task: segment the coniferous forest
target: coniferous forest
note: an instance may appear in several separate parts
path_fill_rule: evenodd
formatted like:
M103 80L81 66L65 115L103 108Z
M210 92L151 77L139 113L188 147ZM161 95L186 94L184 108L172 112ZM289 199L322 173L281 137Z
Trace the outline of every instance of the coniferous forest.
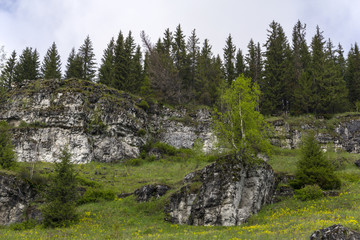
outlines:
M299 21L294 25L291 36L286 36L280 23L273 21L268 26L266 43L260 43L250 39L246 50L237 48L230 33L226 38L222 56L212 53L211 40L206 39L201 43L194 29L189 36L185 35L179 23L175 30L166 29L161 37L156 42L152 42L145 32L141 32L142 46L136 44L131 30L127 35L120 31L117 36L113 37L105 48L98 69L91 39L88 35L79 49L71 49L66 63L62 63L55 42L51 45L42 61L37 50L27 46L20 54L13 51L6 61L1 73L2 86L5 90L28 79L78 78L101 83L114 88L142 96L146 99L152 99L172 104L191 104L213 106L218 100L222 92L241 74L259 85L261 93L259 106L262 113L266 115L278 115L285 114L298 115L311 113L320 116L324 116L358 109L360 105L360 55L357 43L352 46L349 52L345 54L341 44L336 45L329 39L325 39L319 26L310 43L306 41L306 24Z

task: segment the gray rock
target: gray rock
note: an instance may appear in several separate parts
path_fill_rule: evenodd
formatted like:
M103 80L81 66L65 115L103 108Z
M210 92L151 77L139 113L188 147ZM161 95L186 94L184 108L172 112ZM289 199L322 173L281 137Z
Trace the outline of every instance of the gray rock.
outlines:
M227 156L222 164L218 163L214 163L201 170L188 174L184 180L184 186L177 192L172 195L169 202L165 207L166 219L172 223L181 224L216 226L233 226L242 224L253 214L257 213L264 204L271 202L272 196L275 186L275 179L273 170L268 164L262 163L256 166L246 164L242 159L237 159L237 164L235 165L227 162L230 161L234 162L231 156Z
M28 205L35 199L36 193L29 184L22 180L14 176L1 173L0 176L0 225L8 225L14 223L22 222L26 218L39 218L41 214L40 214L33 208Z
M146 202L154 198L157 199L166 194L166 193L170 188L169 186L165 185L158 184L156 185L150 184L152 185L146 185L142 187L139 189L135 190L134 195L137 197L137 201L140 202Z
M310 236L310 240L360 240L360 233L352 230L341 225L336 224L338 225L334 225L327 228L321 229L316 231Z

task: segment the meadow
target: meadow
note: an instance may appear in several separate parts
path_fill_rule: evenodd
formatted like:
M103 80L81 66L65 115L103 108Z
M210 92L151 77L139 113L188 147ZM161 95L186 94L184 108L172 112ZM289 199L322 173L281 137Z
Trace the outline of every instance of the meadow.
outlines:
M210 163L215 158L184 151L172 156L168 156L163 159L150 161L141 159L131 160L126 163L91 163L76 166L79 177L83 183L87 181L93 183L95 187L119 193L129 193L144 185L154 183L161 183L169 185L173 188L162 198L145 203L137 203L134 196L123 198L116 197L113 201L102 201L80 205L78 209L81 221L67 228L45 229L40 225L24 230L17 230L12 226L0 228L0 239L183 239L303 239L307 239L315 230L337 224L342 224L354 230L360 230L360 204L358 204L360 197L360 171L353 162L358 159L358 155L342 152L329 152L325 154L337 168L336 173L342 180L342 186L338 196L334 197L324 197L317 200L307 201L301 201L295 198L289 198L277 203L265 206L259 213L251 217L248 222L240 226L230 227L212 227L177 225L164 221L163 209L169 196L179 187L184 176L188 173L201 168ZM294 173L296 169L296 163L299 159L300 150L275 149L274 153L269 162L276 172ZM39 163L35 164L21 163L23 167L31 168L45 175L52 168L51 164Z

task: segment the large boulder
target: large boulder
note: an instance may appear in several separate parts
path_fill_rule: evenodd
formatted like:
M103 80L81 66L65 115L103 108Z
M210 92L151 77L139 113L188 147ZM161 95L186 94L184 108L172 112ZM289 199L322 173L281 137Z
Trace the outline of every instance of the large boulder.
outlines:
M178 224L200 225L213 226L233 226L242 224L253 214L257 213L264 204L271 202L272 197L275 187L275 179L273 170L267 163L263 162L256 164L248 164L241 159L234 159L234 156L227 156L216 163L210 164L203 169L195 172L189 173L184 180L184 186L177 192L172 195L169 202L165 208L166 220Z
M352 230L341 225L337 224L332 226L322 229L316 231L310 236L310 240L360 240L360 233Z
M36 210L28 205L35 199L36 193L27 182L24 181L15 176L7 174L1 173L0 176L0 225L8 225L14 223L22 222L26 217L32 218L36 218L39 216L33 216Z

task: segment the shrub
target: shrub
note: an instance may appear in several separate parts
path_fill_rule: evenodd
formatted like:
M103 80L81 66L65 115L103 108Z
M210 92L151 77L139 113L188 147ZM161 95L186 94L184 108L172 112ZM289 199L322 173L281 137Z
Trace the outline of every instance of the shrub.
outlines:
M296 199L298 199L302 201L313 200L323 197L323 193L321 188L317 185L306 185L306 186L298 190L295 190L295 195Z
M126 161L125 162L126 165L133 166L139 166L143 164L143 160L139 158L135 158L137 159L130 159Z
M334 168L331 163L331 162L326 159L320 147L313 134L309 134L304 140L303 145L301 149L301 158L297 165L297 169L295 175L295 179L289 184L296 189L299 189L307 185L312 185L316 184L325 190L335 189L339 189L341 185L340 179L336 176L334 172Z
M145 100L141 100L141 102L137 104L137 106L145 110L145 112L148 108L149 110L149 105Z
M15 223L10 225L10 229L12 230L19 231L26 230L30 229L35 228L35 227L37 223L35 219L31 219L20 223Z
M70 161L71 155L66 148L62 152L60 158L60 162L55 163L54 175L51 176L50 180L50 184L46 192L45 199L45 206L43 210L44 222L44 227L65 227L70 225L78 220L78 216L75 205L77 198L77 180L74 168Z
M14 147L11 141L12 136L11 136L9 124L5 121L0 121L0 166L5 169L8 169L15 165L15 154Z
M93 202L108 201L113 201L115 198L115 192L111 191L112 190L93 189L88 189L84 194L78 201L78 204L84 204Z

